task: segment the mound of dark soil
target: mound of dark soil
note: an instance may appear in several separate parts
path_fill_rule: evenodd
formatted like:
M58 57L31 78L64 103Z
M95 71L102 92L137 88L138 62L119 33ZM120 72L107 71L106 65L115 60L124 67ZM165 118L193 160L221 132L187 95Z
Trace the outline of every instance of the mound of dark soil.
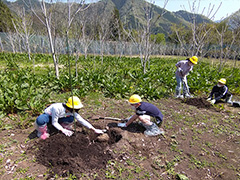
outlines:
M202 98L188 98L183 100L184 103L195 106L199 108L204 108L209 109L213 107L210 102L206 101L206 99L201 97Z
M57 174L64 177L71 173L76 175L84 172L84 173L88 172L89 174L94 169L101 169L105 167L108 161L113 158L110 151L106 150L109 145L118 141L121 139L121 135L117 132L113 130L109 130L108 134L109 138L108 142L99 142L97 139L98 135L94 133L90 134L86 134L82 132L75 132L72 137L68 137L61 133L58 133L43 141L39 141L39 142L36 146L38 150L36 153L36 159L39 163L44 165L52 170L52 175Z

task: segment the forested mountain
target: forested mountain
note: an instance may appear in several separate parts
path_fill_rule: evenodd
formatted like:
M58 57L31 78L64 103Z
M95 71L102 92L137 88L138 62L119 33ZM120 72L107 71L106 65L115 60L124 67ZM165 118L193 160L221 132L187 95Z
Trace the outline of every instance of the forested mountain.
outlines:
M11 18L13 17L11 12L10 10L5 3L1 0L0 1L0 32L4 32L9 30L13 28L12 21L11 23Z
M88 17L93 16L98 16L99 19L111 16L111 14L116 8L119 12L119 14L122 25L127 29L131 28L132 29L136 29L145 25L146 21L146 17L145 14L148 7L152 6L151 12L152 18L152 22L155 22L151 26L151 34L163 33L166 35L168 35L171 29L169 28L174 24L180 24L186 27L188 27L192 20L193 14L189 13L185 11L172 12L165 10L158 6L149 3L143 0L103 0L96 3L92 3L85 13L86 13ZM5 0L3 2L14 12L17 8L22 7L26 8L26 12L31 13L28 8L23 2L22 0L18 0L14 2L9 2ZM201 15L195 15L196 23L200 23L204 22L211 23L211 20ZM65 3L57 3L56 7L60 7L58 8L61 9L67 8ZM55 13L59 13L57 17L62 18L60 10ZM31 3L34 4L39 4L35 2L38 0L32 0ZM36 23L41 23L36 21L35 20L35 25L39 30L39 25L36 25ZM52 5L48 4L49 8ZM76 18L81 18L80 15Z
M240 27L240 8L239 10L223 20L227 22L227 23L230 27L236 29L234 28Z

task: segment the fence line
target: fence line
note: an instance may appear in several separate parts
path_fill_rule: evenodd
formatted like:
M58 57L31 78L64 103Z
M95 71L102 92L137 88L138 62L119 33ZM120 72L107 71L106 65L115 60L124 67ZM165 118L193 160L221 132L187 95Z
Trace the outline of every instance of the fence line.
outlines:
M104 41L103 44L103 55L117 55L132 56L139 55L139 48L140 44L130 42L120 41ZM21 39L17 34L9 33L4 33L0 32L0 52L12 52L27 53L27 47L24 40ZM151 44L151 55L171 55L186 56L190 55L190 52L187 52L186 49L190 49L190 45L185 45L184 49L178 45L168 43L164 45L162 44ZM78 53L83 54L85 53L84 49L88 46L87 49L87 54L94 54L101 55L101 41L91 41L90 45L84 45L88 42L73 40L75 39L69 39L69 51L72 53ZM32 35L29 40L30 45L31 49L31 53L50 53L49 42L47 36ZM202 56L209 57L219 58L220 50L220 45L210 45L212 46L203 49ZM66 42L64 38L56 38L54 41L56 53L62 54L66 54L66 46L65 42ZM240 60L240 47L232 47L229 59L236 59Z

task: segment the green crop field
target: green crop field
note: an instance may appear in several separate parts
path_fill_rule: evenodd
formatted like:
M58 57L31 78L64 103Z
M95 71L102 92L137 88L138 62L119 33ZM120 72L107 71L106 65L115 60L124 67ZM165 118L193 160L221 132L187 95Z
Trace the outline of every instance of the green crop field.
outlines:
M74 56L70 57L71 66L71 80L70 80L68 60L68 56L62 56L59 58L60 70L60 78L56 80L53 65L50 55L38 54L34 55L34 62L29 62L26 54L20 54L0 53L1 65L0 71L1 75L0 104L1 114L12 113L27 110L34 114L38 114L43 107L49 100L51 94L57 94L70 93L72 88L74 94L83 97L92 92L100 92L106 97L116 98L118 99L125 98L134 93L139 94L146 99L154 100L164 97L169 97L173 95L176 84L175 75L175 63L181 59L175 57L155 57L150 60L147 73L143 74L140 58L121 57L123 58L113 57L105 57L102 62L99 57L92 56L87 59L80 57L76 62ZM240 95L240 90L239 86L240 82L240 71L239 67L232 67L232 65L226 65L223 70L219 72L218 64L199 59L199 63L194 68L188 77L188 80L191 92L196 95L204 95L210 91L212 86L216 83L218 79L223 77L227 79L227 84L232 93L236 95ZM74 70L77 66L77 71Z

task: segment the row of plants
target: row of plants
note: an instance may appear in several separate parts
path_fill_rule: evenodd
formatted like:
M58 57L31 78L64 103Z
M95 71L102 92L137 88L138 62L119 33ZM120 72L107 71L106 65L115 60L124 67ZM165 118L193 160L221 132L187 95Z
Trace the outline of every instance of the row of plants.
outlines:
M0 71L1 84L0 95L0 106L1 114L11 113L15 113L19 111L29 111L35 114L39 114L43 108L49 101L49 95L53 92L58 93L69 92L73 89L73 94L83 97L92 92L102 93L104 96L114 98L127 98L132 94L136 93L147 99L157 99L172 96L175 90L176 83L175 76L175 65L179 59L177 58L151 58L147 73L143 73L140 58L121 57L123 58L106 56L103 61L97 56L89 56L87 60L81 56L76 63L75 57L70 57L63 55L59 58L59 63L64 65L60 70L60 78L56 80L54 69L52 65L51 59L49 55L39 54L34 54L35 64L42 64L43 66L34 67L25 54L0 53L0 57L2 65ZM231 92L235 94L240 94L240 90L239 86L240 82L240 68L227 66L219 73L217 64L213 65L208 62L204 62L200 60L188 77L188 81L191 92L197 95L201 95L209 93L213 85L215 85L218 79L223 77L227 78L227 84ZM71 76L69 73L69 66L68 62L70 62L71 72ZM75 71L75 64L77 67L77 75Z

